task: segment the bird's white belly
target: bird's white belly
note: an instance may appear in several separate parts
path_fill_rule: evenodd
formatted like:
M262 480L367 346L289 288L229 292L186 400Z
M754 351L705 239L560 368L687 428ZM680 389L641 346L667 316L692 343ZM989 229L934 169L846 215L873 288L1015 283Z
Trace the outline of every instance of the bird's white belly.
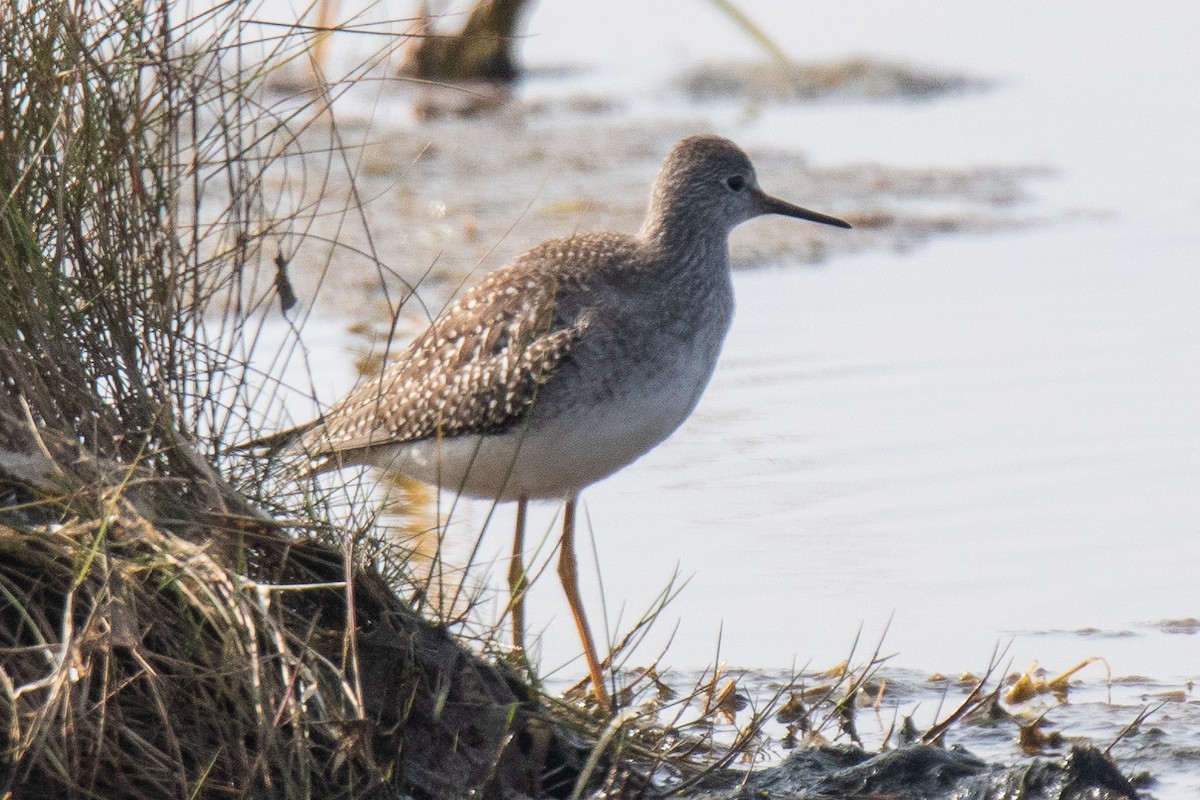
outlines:
M472 435L414 442L377 449L371 455L371 464L401 473L421 481L479 497L509 500L520 498L564 498L626 466L667 438L690 414L709 379L716 356L716 351L700 353L649 380L632 381L610 399L592 405L581 398L536 424L497 435Z

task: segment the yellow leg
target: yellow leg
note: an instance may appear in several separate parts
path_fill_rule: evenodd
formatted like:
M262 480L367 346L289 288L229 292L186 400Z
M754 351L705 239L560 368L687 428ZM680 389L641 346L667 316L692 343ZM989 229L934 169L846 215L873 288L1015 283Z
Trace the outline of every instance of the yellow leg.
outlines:
M520 498L518 502L512 554L508 575L510 594L509 603L512 615L512 636L514 648L522 652L524 651L525 617L524 612L524 596L528 586L527 577L523 564L523 544L526 522L527 498Z
M578 588L576 561L573 541L575 514L575 500L573 496L567 500L564 510L564 519L558 570L565 594L578 630L596 699L607 708L610 702L600 664L587 622Z

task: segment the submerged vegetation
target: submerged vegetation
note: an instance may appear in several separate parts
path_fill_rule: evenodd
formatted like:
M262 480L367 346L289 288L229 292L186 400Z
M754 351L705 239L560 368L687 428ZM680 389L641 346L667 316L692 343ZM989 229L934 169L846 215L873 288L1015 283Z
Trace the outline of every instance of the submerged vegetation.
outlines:
M619 713L588 706L581 686L561 700L542 694L528 668L485 632L467 636L461 608L432 601L435 587L416 576L405 549L377 533L378 506L291 481L278 465L227 452L230 441L255 431L279 387L247 366L265 308L294 305L287 264L301 247L323 248L329 261L337 244L312 233L318 222L365 227L361 199L353 192L355 165L334 119L332 101L366 74L398 62L403 36L386 36L341 79L329 82L310 60L320 30L255 24L240 0L188 19L155 0L30 0L0 7L0 601L0 798L393 797L648 795L691 791L729 797L750 779L730 766L752 762L766 745L765 725L783 725L782 747L858 741L854 709L883 694L878 652L862 667L784 681L766 702L754 702L731 675L716 668L679 694L651 667L624 672ZM927 762L952 723L999 706L986 676L942 722L921 734L899 720L884 746L922 742ZM1077 760L1100 770L1096 798L1126 791L1104 756L1087 749ZM810 750L834 769L854 762L863 781L870 758L859 749ZM280 96L286 72L308 88ZM1046 781L1083 780L1064 768ZM380 284L393 317L401 304ZM387 271L370 251L354 253Z

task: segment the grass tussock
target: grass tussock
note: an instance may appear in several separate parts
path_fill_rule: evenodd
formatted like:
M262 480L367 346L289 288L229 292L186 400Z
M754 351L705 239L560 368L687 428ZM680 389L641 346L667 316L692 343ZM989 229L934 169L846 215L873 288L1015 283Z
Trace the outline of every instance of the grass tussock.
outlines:
M104 518L76 519L33 534L9 527L0 528L0 597L0 645L5 653L0 708L9 722L4 751L8 788L18 795L154 797L229 796L356 796L381 775L367 742L355 740L353 724L363 716L357 693L340 668L336 643L322 640L345 614L335 605L305 630L291 618L323 592L250 577L261 570L232 571L205 547L159 529L120 496L113 496ZM320 778L338 775L346 782L341 786ZM296 565L285 559L283 571L297 572Z
M178 452L164 446L174 441L182 394L176 391L196 317L188 296L196 274L185 265L171 222L180 191L177 148L179 111L171 105L177 97L178 65L171 60L165 16L153 17L135 3L88 9L83 4L35 2L7 4L0 13L0 45L5 56L0 75L0 268L7 291L0 293L0 360L4 411L27 415L39 426L76 433L82 449L114 455L127 462L175 460Z

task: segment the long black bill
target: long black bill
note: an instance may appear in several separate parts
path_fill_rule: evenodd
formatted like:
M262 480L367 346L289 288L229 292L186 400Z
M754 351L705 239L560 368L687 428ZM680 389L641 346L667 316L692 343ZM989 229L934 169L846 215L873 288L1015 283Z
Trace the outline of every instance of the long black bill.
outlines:
M847 229L853 228L850 224L841 219L809 210L768 195L755 187L759 207L764 214L777 214Z

